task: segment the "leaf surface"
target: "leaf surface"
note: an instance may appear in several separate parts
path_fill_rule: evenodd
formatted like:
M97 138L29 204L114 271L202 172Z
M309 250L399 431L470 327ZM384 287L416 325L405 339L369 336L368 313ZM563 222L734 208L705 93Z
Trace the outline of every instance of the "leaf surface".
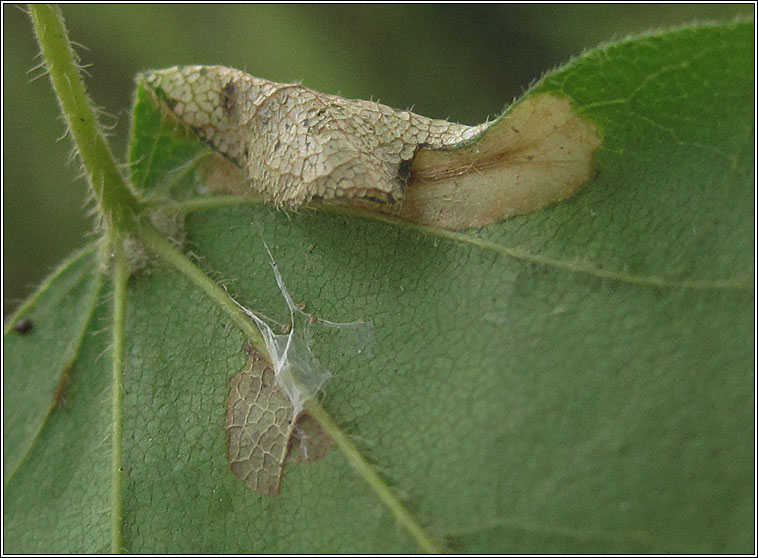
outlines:
M239 303L278 322L288 324L289 311L269 265L268 245L294 301L316 316L336 322L371 321L374 333L370 352L361 353L337 331L315 333L309 348L332 375L319 396L323 406L429 533L458 552L532 553L751 552L753 541L753 135L752 24L736 22L650 35L597 49L546 76L528 93L562 96L598 126L604 142L596 154L597 177L572 198L536 213L462 232L306 209L290 214L232 197L227 205L201 195L203 185L191 163L208 148L186 135L176 135L146 90L138 89L131 152L134 186L164 208L177 201L195 205L181 226L167 216L162 224ZM230 379L245 365L244 337L227 315L178 272L155 260L130 277L127 306L123 417L124 543L129 552L402 553L417 550L414 541L335 447L314 463L287 463L277 497L260 497L229 472L224 424ZM93 552L107 547L110 401L107 336L93 334L108 325L109 307L97 306L91 319L81 317L93 306L71 301L75 318L89 325L79 344L66 407L53 411L6 489L5 544L8 552ZM30 371L5 361L6 403L29 397L20 380ZM42 357L21 345L7 348L5 359ZM44 306L41 296L28 307L34 313ZM84 276L98 274L93 257ZM50 283L64 292L61 275Z

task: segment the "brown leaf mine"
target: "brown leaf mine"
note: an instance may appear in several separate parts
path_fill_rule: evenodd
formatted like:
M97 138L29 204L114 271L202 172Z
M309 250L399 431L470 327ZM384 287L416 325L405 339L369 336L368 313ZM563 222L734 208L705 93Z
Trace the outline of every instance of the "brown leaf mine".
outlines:
M250 358L244 369L232 378L227 404L226 428L227 432L227 454L231 470L236 476L243 480L248 487L262 495L266 496L278 493L280 484L281 470L285 460L293 411L293 407L276 384L274 371L259 354L255 353Z
M263 496L273 496L279 492L283 468L287 461L310 461L322 457L331 445L331 440L307 414L294 415L293 405L277 384L274 370L256 350L249 347L250 357L242 371L232 378L227 401L226 427L227 435L227 456L232 473L239 478L252 490Z
M427 118L369 101L355 100L319 93L298 84L277 84L222 66L183 66L145 73L145 82L180 120L195 131L203 140L242 169L247 185L265 199L278 205L296 206L314 199L367 199L390 202L402 199L411 163L419 146L426 145L433 149L443 148L472 138L483 129Z
M547 94L532 95L495 122L472 127L428 118L373 102L319 93L297 84L276 84L223 66L186 66L145 73L145 82L172 113L231 163L219 163L220 157L208 158L197 173L212 190L247 195L253 192L275 205L294 207L312 200L341 201L421 224L454 230L482 226L516 215L535 211L574 194L593 174L593 154L601 142L596 126L573 110L568 99Z

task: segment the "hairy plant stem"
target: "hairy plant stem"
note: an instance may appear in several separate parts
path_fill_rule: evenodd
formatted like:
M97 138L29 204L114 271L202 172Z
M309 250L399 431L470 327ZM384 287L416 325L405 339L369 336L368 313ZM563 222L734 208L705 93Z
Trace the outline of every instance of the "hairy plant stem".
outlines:
M109 146L104 137L91 101L87 94L79 72L78 58L71 45L60 9L55 5L30 4L30 14L38 42L67 126L82 161L82 165L102 215L109 225L119 230L132 230L138 207L138 201L127 185L117 166Z

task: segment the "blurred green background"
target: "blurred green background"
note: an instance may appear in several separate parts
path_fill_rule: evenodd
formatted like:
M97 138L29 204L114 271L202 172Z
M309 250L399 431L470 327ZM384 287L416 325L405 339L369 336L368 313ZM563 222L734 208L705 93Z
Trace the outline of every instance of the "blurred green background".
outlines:
M125 153L134 74L142 70L181 64L219 64L232 66L273 81L300 81L313 89L354 98L370 98L398 108L409 108L423 115L474 124L495 115L545 72L594 46L630 34L698 21L729 19L739 14L753 15L754 5L267 5L168 5L64 5L63 10L72 39L87 48L78 48L83 64L91 64L87 84L96 104L110 114L105 123L110 126L115 153L120 157ZM6 317L64 257L87 242L93 220L85 215L86 185L78 176L78 164L70 161L71 140L58 140L65 130L47 77L30 82L38 51L28 16L15 5L3 4L3 210L3 304Z

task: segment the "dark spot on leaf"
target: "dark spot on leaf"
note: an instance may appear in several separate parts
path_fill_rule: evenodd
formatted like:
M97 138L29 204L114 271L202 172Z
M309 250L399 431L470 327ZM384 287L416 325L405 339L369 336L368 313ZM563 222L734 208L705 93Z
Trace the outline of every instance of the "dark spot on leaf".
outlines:
M25 335L29 333L33 330L34 326L33 322L27 319L22 319L18 321L13 325L13 330L22 335Z

